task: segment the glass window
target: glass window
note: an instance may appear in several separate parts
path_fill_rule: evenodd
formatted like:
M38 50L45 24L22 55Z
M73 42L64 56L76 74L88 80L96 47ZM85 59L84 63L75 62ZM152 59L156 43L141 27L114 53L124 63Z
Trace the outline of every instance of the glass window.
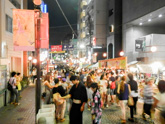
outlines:
M10 16L6 15L6 31L10 32L11 34L13 31L13 26L12 22L13 20Z

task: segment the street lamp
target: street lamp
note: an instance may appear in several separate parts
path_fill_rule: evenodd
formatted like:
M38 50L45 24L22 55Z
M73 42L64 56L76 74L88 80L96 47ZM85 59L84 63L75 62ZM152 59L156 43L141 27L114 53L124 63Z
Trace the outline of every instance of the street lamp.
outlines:
M107 53L103 53L103 56L104 58L107 57Z
M120 56L124 56L124 52L122 50L119 54Z
M30 62L32 60L32 56L29 56L28 59Z
M157 51L157 47L153 46L151 48L151 52L156 52Z

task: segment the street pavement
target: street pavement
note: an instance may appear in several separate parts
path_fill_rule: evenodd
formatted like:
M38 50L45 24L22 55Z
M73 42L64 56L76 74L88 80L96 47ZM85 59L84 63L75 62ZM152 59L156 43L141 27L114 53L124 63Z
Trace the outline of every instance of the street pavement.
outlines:
M22 95L22 99L20 101L21 104L18 106L10 105L5 106L7 107L2 107L0 110L0 124L35 124L35 88L34 86L30 86L23 90L24 91L20 94ZM120 109L121 108L116 105L110 105L110 107L103 110L102 119L102 124L120 124L120 117L121 113ZM140 102L139 101L137 106L138 110L138 114L136 116L136 122L134 123L127 122L127 124L149 124L149 121L144 121L141 116L143 104ZM92 124L90 111L89 110L85 110L83 113L83 124ZM67 111L65 117L66 118L65 122L58 124L69 124L69 120L68 113ZM158 121L158 113L156 112L155 120L155 124L160 124ZM127 106L127 113L126 111L127 117L128 119L130 115L129 113L129 109Z

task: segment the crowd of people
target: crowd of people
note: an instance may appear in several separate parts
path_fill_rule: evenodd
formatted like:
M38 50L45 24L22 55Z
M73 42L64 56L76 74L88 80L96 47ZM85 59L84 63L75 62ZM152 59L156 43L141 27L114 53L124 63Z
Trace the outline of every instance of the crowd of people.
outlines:
M146 115L150 115L150 122L154 124L154 112L156 107L159 107L160 113L161 123L164 124L165 122L165 80L160 80L157 88L154 82L154 78L146 78L144 83L140 83L134 80L134 75L130 73L126 73L123 71L119 72L108 69L98 69L94 70L86 69L81 69L78 73L75 69L65 70L60 71L48 72L45 76L43 84L45 87L45 92L43 92L47 94L42 96L45 104L48 104L52 102L56 104L56 115L55 113L56 120L61 122L65 121L64 114L65 116L65 110L69 111L69 118L70 124L74 124L78 123L79 124L83 123L82 118L82 114L84 110L85 104L86 102L88 108L91 112L91 117L93 121L93 124L101 124L101 118L103 110L113 104L120 106L121 112L120 118L122 123L126 123L126 120L133 122L135 121L134 117L137 113L137 107L139 95L144 98L143 112L141 113L144 120L146 120ZM130 111L130 118L126 119L126 108L129 99L132 99L133 104L129 105ZM67 102L70 103L70 107L66 105ZM137 89L143 86L142 90Z

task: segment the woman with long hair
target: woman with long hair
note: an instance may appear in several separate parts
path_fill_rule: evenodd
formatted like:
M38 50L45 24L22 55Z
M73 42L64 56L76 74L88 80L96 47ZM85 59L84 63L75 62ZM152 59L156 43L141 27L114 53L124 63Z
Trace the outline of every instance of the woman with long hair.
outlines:
M131 93L132 98L133 96L134 105L133 106L129 106L130 108L130 114L131 118L128 119L129 121L134 122L134 114L136 114L136 106L138 99L138 85L136 81L134 80L133 79L133 74L129 73L128 74L129 81L128 84L130 85Z
M121 123L124 124L126 123L126 106L129 94L131 90L130 91L130 87L129 84L126 84L126 78L124 75L121 79L121 83L118 85L118 89L117 92L119 95L119 102L121 109L122 112L121 117Z
M91 106L91 111L93 124L101 124L101 117L102 113L101 104L101 97L100 93L98 89L98 84L96 83L92 83L91 85L91 89L93 92L93 98Z
M44 80L43 84L45 87L45 91L46 95L44 101L45 104L50 104L50 101L53 96L52 95L52 89L55 87L50 84L51 80L52 80L51 75L49 72L45 77Z
M90 88L90 87L92 83L92 81L91 76L87 76L87 79L85 84L87 92L88 100L88 108L90 111L90 102L92 98L92 92Z

